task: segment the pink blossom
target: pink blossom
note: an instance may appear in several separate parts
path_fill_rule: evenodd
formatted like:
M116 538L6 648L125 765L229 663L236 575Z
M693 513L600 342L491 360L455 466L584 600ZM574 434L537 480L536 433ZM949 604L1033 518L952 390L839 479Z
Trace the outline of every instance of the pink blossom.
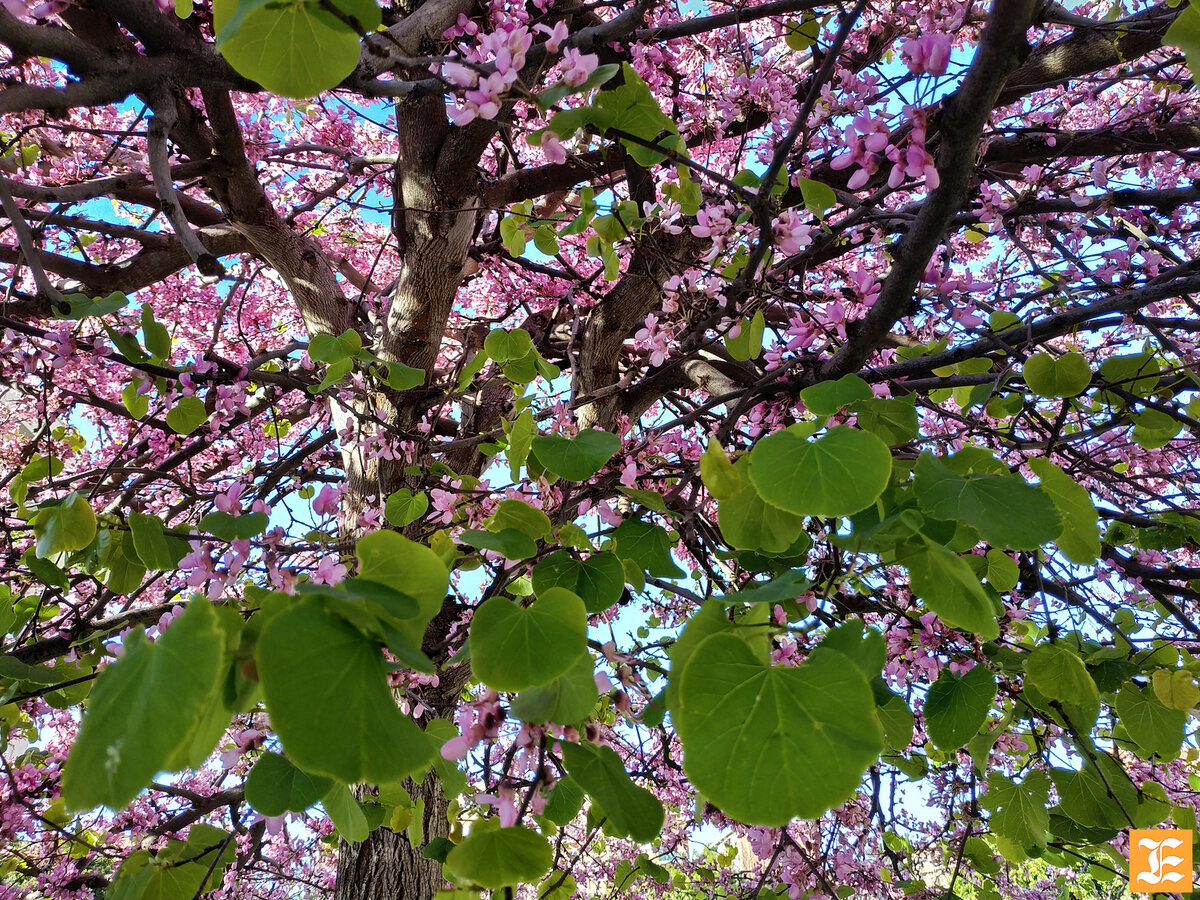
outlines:
M568 47L564 52L561 64L564 70L563 80L566 84L576 87L583 84L596 69L600 61L596 54L584 54L575 48Z
M332 485L325 485L313 502L312 506L315 513L321 516L333 515L337 512L339 504L341 492L339 487Z
M952 44L952 37L946 34L930 33L908 41L901 47L901 55L911 72L938 75L944 75L949 61Z
M333 585L342 581L348 574L347 567L341 563L335 555L330 554L322 557L319 561L316 569L312 576L314 582L318 584Z

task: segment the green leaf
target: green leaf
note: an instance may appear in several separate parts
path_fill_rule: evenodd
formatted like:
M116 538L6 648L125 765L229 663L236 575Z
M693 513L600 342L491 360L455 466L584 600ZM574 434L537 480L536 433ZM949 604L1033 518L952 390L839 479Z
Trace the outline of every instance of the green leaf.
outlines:
M985 721L996 694L996 680L984 666L977 665L962 677L955 676L948 667L942 670L936 682L929 688L924 709L926 731L937 748L948 750L960 748L976 734Z
M190 434L208 421L208 415L203 402L200 398L193 396L185 396L177 399L176 403L166 416L166 424L176 433L185 435Z
M1091 708L1099 703L1098 690L1083 661L1076 652L1062 644L1043 643L1036 647L1026 660L1025 665L1026 680L1048 698L1080 707Z
M264 513L246 513L236 516L220 511L216 511L203 517L198 524L199 529L213 535L222 541L245 540L252 538L264 532L268 524L268 516Z
M848 374L835 381L824 381L806 388L800 392L800 398L809 411L818 416L828 416L835 415L844 408L855 402L874 399L874 394L869 384L856 374Z
M841 652L818 648L798 667L770 667L738 636L718 632L695 647L682 671L677 703L672 712L685 753L684 770L698 790L731 817L748 824L783 825L795 817L815 818L854 794L866 769L876 761L883 746L882 729L876 716L873 690L859 668Z
M127 594L139 587L148 570L138 556L129 535L114 531L109 533L110 537L108 549L103 558L101 574L107 588L117 594Z
M700 470L702 481L711 496L717 500L728 500L747 487L746 480L738 470L718 442L711 439L708 446L700 461Z
M363 537L356 546L356 555L359 561L359 578L383 584L416 600L418 605L418 615L397 625L410 640L420 645L427 624L441 608L449 588L449 573L441 559L431 548L415 543L392 531L379 531Z
M880 438L867 432L837 425L816 441L808 441L791 431L778 432L760 441L749 455L749 478L765 501L796 515L825 517L849 515L874 504L889 482L892 465L891 452Z
M81 810L104 804L117 811L127 806L190 738L218 693L223 679L225 638L212 605L205 599L191 601L154 644L149 643L140 627L125 635L123 656L100 672L89 698L88 708L64 769L63 795L70 808Z
M544 816L556 825L564 826L570 823L581 811L585 795L584 790L568 775L556 782L547 799Z
M623 597L625 578L624 567L614 554L606 552L594 553L585 560L574 559L565 551L560 550L550 554L536 564L532 572L532 583L534 591L539 596L547 590L554 587L564 588L580 597L589 613L601 613Z
M1018 784L994 770L988 777L988 790L981 800L980 805L992 811L989 822L993 832L1027 849L1045 847L1049 820L1048 812L1050 780L1043 771L1029 771L1022 782Z
M787 511L765 501L751 481L749 456L743 456L732 467L734 475L744 486L740 491L718 502L718 523L725 540L736 549L755 550L770 554L782 553L792 546L803 531L804 517Z
M1189 4L1184 4L1184 8L1165 33L1163 39L1164 44L1179 47L1184 53L1187 64L1195 79L1200 79L1200 52L1200 10Z
M589 715L596 703L598 696L594 675L594 661L589 653L584 653L576 664L562 675L547 684L523 691L511 703L512 713L523 721L533 723L553 722L557 724L572 725L579 723Z
M1150 686L1140 687L1129 681L1117 694L1116 709L1121 725L1146 756L1156 754L1170 761L1177 757L1184 737L1184 727L1187 717L1186 712L1168 708L1160 702Z
M611 532L611 536L615 544L615 553L619 558L631 560L645 572L652 576L671 578L683 577L685 573L676 564L671 554L672 543L665 530L659 525L635 519L628 519Z
M499 691L518 691L551 682L571 669L586 652L587 615L582 599L563 588L554 587L542 592L529 608L524 609L503 597L492 597L477 608L470 624L470 642L474 674L487 685Z
M1020 569L1018 565L1012 558L1002 551L997 549L990 549L986 556L986 580L996 591L1001 593L1012 590L1020 582Z
M515 258L519 257L524 253L526 245L526 237L524 227L528 220L527 216L514 216L510 215L501 220L499 228L502 244L511 256Z
M161 519L155 516L136 513L129 513L128 520L133 546L138 556L147 569L158 571L169 571L177 569L180 561L189 551L188 543L178 538L165 534L165 526Z
M373 368L373 372L392 389L396 391L406 391L421 385L425 382L426 373L422 369L411 367L399 362L383 362Z
M62 315L56 313L56 317L75 319L80 319L90 316L103 316L124 308L129 303L126 294L116 291L103 298L90 298L83 294L70 294L65 298L71 306L68 314Z
M487 520L486 525L489 531L499 532L508 529L515 529L535 541L544 537L550 532L551 523L548 517L540 510L523 501L507 499L500 501L491 517Z
M532 411L527 409L514 419L511 426L508 430L508 448L506 454L509 465L511 479L515 482L519 480L521 467L525 464L529 454L535 429Z
M322 805L340 836L349 843L365 841L371 830L362 808L347 786L343 784L335 784L321 799Z
M34 454L33 458L21 471L19 475L25 482L33 483L49 477L55 477L61 473L65 465L62 457L50 457L39 454Z
M402 528L421 518L429 508L429 502L428 495L423 491L413 492L406 489L400 489L391 494L387 499L385 506L385 518L393 527Z
M233 835L207 824L195 824L189 830L186 841L169 840L166 847L154 855L145 850L135 851L125 859L105 894L106 900L191 900L221 886L225 870L235 859L237 845Z
M541 465L550 472L569 481L585 482L603 468L620 448L621 442L619 437L609 432L593 429L582 431L573 439L555 435L535 435L531 441L531 451Z
M1192 673L1184 669L1158 669L1153 673L1152 684L1156 696L1166 707L1187 712L1200 704L1200 691L1197 687Z
M866 628L862 619L854 618L830 630L821 641L818 647L840 652L856 664L869 681L879 677L886 661L886 644L882 634L873 628Z
M464 530L460 536L460 540L477 549L494 551L511 560L519 560L531 558L537 554L537 543L520 531L509 528L498 532L471 530Z
M389 690L383 655L376 643L342 620L327 613L318 598L296 602L266 621L259 638L256 653L258 671L271 722L291 760L307 771L349 783L367 780L381 783L418 773L432 761L432 747L415 723L398 709Z
M613 77L620 69L619 64L607 64L596 68L591 75L583 83L576 85L560 82L536 96L536 102L542 110L549 109L570 94L583 93L603 85Z
M885 745L891 750L898 753L907 749L912 742L915 728L915 717L902 697L889 691L880 677L871 681L877 705L876 714L883 728Z
M812 587L812 582L808 579L803 571L793 569L765 583L754 582L744 585L737 591L717 598L721 603L729 604L740 603L762 603L775 604L797 599Z
M1064 398L1076 396L1086 390L1091 380L1092 374L1085 357L1077 352L1070 352L1056 358L1046 353L1038 353L1029 358L1024 366L1023 375L1027 385L1034 394L1048 398Z
M170 357L172 350L172 342L168 331L163 325L155 320L153 311L147 303L141 307L141 313L140 317L143 335L143 344L155 360L163 361Z
M949 625L978 635L985 640L994 640L999 634L996 613L991 600L967 562L942 546L923 538L924 546L905 558L904 562L909 571L912 591L924 601L926 606Z
M141 382L136 378L123 388L121 395L122 402L126 409L134 419L140 419L146 415L149 409L150 401L149 396L138 392Z
M468 836L447 854L445 868L458 879L489 889L497 889L510 885L536 883L551 867L553 852L547 840L529 829L522 827L501 828L496 820L487 820L473 825Z
M1059 799L1058 810L1082 825L1090 827L1105 826L1116 828L1128 827L1130 818L1138 806L1138 792L1119 762L1104 753L1094 753L1092 758L1085 759L1081 771L1052 769L1051 773Z
M633 783L620 758L612 748L564 742L562 746L563 761L571 776L601 807L616 833L640 842L648 842L660 836L664 820L664 811L661 802L649 791Z
M245 785L245 797L247 802L264 816L278 816L288 811L302 812L312 806L328 793L333 786L332 780L303 771L279 754L267 752L262 754L247 777Z
M762 310L757 310L752 318L742 318L740 330L737 337L726 337L725 342L728 352L735 360L744 362L758 357L762 350L762 343L765 326L765 318Z
M218 33L217 48L240 74L257 82L269 91L289 97L310 97L335 86L354 70L360 55L359 35L339 18L315 4L304 3L282 4L250 4L254 9L242 17L240 22L230 22L234 5L232 0L218 0L214 4L214 27Z
M1028 484L1018 477L999 475L958 475L939 459L926 451L916 462L914 491L922 510L933 518L964 523L978 530L985 540L997 547L1021 550L1035 549L1057 537L1062 532L1062 522L1050 497L1043 489Z
M44 558L67 552L83 550L91 544L97 533L96 516L86 498L77 492L72 492L59 501L41 507L33 520L33 529L37 536L36 557Z
M827 211L835 206L837 201L835 193L829 186L817 181L802 177L797 179L806 207L821 219Z

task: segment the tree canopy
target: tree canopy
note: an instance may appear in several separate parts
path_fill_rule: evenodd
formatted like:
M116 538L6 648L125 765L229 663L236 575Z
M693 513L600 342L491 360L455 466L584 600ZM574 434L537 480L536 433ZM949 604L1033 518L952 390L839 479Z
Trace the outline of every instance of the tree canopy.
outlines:
M1200 201L1200 3L824 0L396 0L4 0L0 7L0 634L0 900L336 897L341 900L507 897L936 898L1118 897L1126 888L1130 828L1196 828L1200 633L1198 210Z

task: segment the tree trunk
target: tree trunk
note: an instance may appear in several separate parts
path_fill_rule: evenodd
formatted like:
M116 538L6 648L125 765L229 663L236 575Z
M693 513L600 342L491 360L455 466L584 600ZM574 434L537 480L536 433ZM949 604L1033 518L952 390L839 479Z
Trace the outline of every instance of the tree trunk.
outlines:
M423 858L421 846L413 846L406 835L395 833L384 826L372 832L366 841L354 844L339 839L337 873L334 900L429 900L445 883L440 862ZM426 843L433 838L449 836L447 814L449 802L444 795L438 775L431 772L421 784L405 783L416 805L423 803L423 839Z

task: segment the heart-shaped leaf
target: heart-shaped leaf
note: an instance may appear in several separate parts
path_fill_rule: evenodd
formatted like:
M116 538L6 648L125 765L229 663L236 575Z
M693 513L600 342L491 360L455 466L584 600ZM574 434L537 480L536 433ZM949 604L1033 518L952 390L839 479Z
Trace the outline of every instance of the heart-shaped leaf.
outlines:
M550 588L540 594L530 607L523 608L504 597L492 597L475 610L470 627L470 642L473 668L476 676L490 687L503 691L519 691L539 685L547 684L565 673L586 654L587 613L582 600L576 595L562 588Z
M313 805L330 791L334 783L330 779L310 774L299 769L283 756L267 752L261 756L247 777L245 785L245 796L248 803L264 816L278 816L288 811L301 812Z
M663 805L651 792L633 783L618 755L611 748L562 742L563 759L567 769L578 784L600 805L616 832L642 842L649 842L660 835L664 819Z
M582 431L573 439L555 435L539 435L532 438L531 451L541 465L550 472L569 481L585 481L593 476L608 462L621 446L620 438L612 433L593 429Z
M791 431L778 432L760 441L750 455L749 477L766 502L800 516L840 516L853 514L873 504L887 486L893 466L889 447L875 434L843 426L836 426L816 441L809 441Z
M614 554L606 552L596 553L584 560L573 559L566 551L556 551L543 559L533 568L532 582L535 593L540 594L552 587L564 588L578 595L583 601L589 613L599 613L609 608L621 598L624 590L625 574L621 561Z
M707 637L690 656L682 672L674 718L685 750L685 771L698 790L731 817L746 823L779 826L797 817L814 818L853 795L866 769L876 761L884 745L873 692L861 669L842 652L817 648L805 663L796 667L766 666L744 640L725 632Z
M496 819L475 823L467 837L446 854L445 866L456 878L490 890L523 883L536 883L551 866L553 854L549 841L530 830L522 827L501 828Z

